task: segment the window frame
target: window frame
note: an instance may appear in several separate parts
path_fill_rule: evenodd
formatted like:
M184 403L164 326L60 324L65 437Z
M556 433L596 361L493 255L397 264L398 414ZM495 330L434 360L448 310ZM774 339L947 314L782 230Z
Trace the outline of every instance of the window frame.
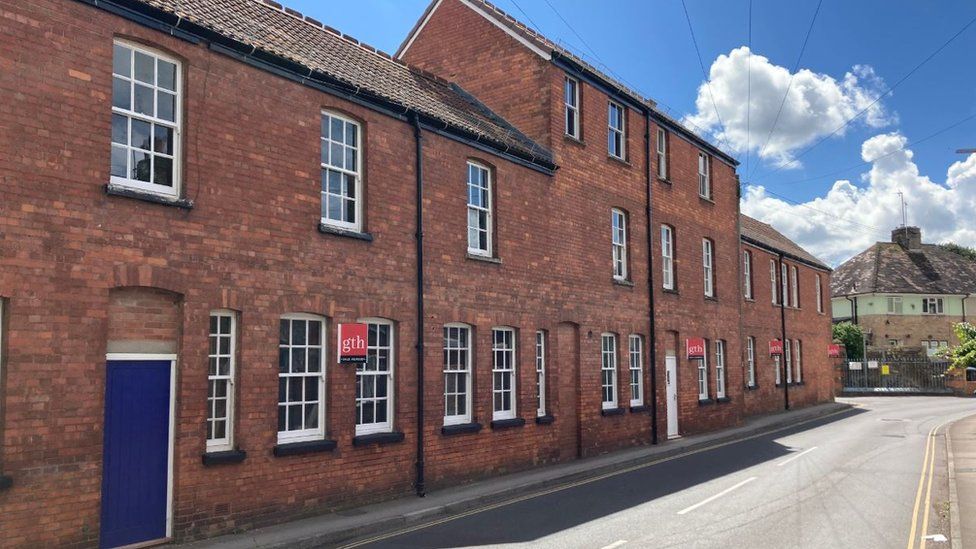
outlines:
M823 300L823 293L821 275L816 273L816 291L817 309L818 313L824 313Z
M790 339L785 339L783 346L786 374L786 384L793 384L793 374L792 367L793 369L792 352L792 344Z
M111 151L114 143L110 135L109 150L109 185L148 193L170 199L176 199L183 195L182 183L183 89L183 62L178 58L160 50L127 40L116 37L113 41L112 72L113 92L110 101L110 114L123 116L127 118L126 169L127 177L111 175ZM134 150L146 150L131 146L132 132L131 127L133 118L150 124L150 140L155 140L154 124L171 128L173 132L172 154L161 154L172 159L172 187L130 178L131 172L129 168ZM137 112L134 107L135 93L135 52L154 58L154 84L138 81L152 90L154 115L148 115ZM130 110L114 106L114 84L116 76L130 83L129 98ZM158 105L157 95L160 90L174 95L173 121L156 117ZM158 59L175 65L174 90L169 90L158 85ZM115 73L115 46L120 46L131 50L129 76ZM155 165L155 157L160 154L153 150L147 151L151 159L151 165ZM155 171L151 168L150 179L154 179Z
M743 250L743 271L744 297L747 299L753 299L752 266L752 256L750 250Z
M780 261L780 279L781 291L780 304L784 307L789 307L790 305L789 285L788 274L788 265L784 262Z
M208 452L227 451L234 449L235 398L236 386L237 339L238 335L237 320L237 312L227 309L217 309L211 311L209 317L208 342L212 342L215 335L218 341L213 347L216 353L208 351L208 378L207 417L208 431L206 446ZM221 420L216 417L216 397L210 384L222 381L227 383L225 411L222 419L225 423L225 436L221 438L215 438L210 434L216 431L210 424L214 424ZM228 358L228 373L224 375L219 374L219 363L221 358ZM220 349L220 340L223 336L229 340L228 353L222 353ZM223 333L220 323L221 318L230 318L229 332ZM217 333L213 329L213 321L217 319ZM217 374L211 373L216 368Z
M754 388L756 385L756 369L755 338L752 336L747 336L747 344L746 348L747 354L747 387Z
M793 361L795 369L794 380L796 384L802 383L802 357L801 359L802 346L800 338L793 341L794 347Z
M632 334L628 336L629 374L630 398L630 407L642 406L644 404L643 357L643 336L639 334Z
M564 125L565 135L580 140L580 116L581 112L580 105L580 84L579 80L570 76L566 75L564 81L563 95L564 101ZM572 85L572 103L569 102L569 88ZM571 112L573 117L573 123L571 128L569 119Z
M903 314L903 298L900 296L886 296L886 314L893 315L899 315Z
M466 185L466 231L467 253L471 255L486 257L493 257L494 251L494 222L493 218L494 196L493 170L487 165L474 160L468 159L466 165L467 180ZM485 212L485 227L473 227L477 232L486 232L486 249L472 248L471 243L471 232L473 228L470 223L472 211ZM487 198L487 206L479 206L471 204L471 196L472 186L483 190ZM472 184L471 178L472 168L483 171L485 180L485 187L480 187Z
M518 408L517 373L518 341L517 343L518 332L514 327L506 326L492 327L492 421L516 419ZM510 396L510 409L497 409L495 399L497 395L503 395L508 392ZM507 333L511 339L511 345L507 348L497 346L496 333ZM495 382L497 374L510 376L510 387L506 390L503 385L500 389ZM509 354L510 363L508 368L499 368L499 353Z
M719 339L714 342L715 346L715 363L716 385L716 398L721 399L726 397L726 383L725 340Z
M707 298L714 298L716 294L715 289L714 256L714 242L705 236L702 240L702 254L703 276L703 284L704 296Z
M659 127L657 131L657 139L656 150L658 165L657 174L659 179L667 181L669 172L668 151L668 132L663 128Z
M676 290L676 277L674 261L675 241L675 233L674 228L666 224L661 224L662 268L662 287L666 290Z
M770 259L771 290L772 305L779 305L779 298L778 291L779 293L777 274L778 269L776 263L776 259Z
M781 355L774 355L773 360L775 371L775 385L778 386L782 385L781 359Z
M799 297L798 270L795 264L790 266L791 294L791 306L795 308L800 308Z
M693 359L698 361L698 397L700 401L708 400L709 396L708 389L708 368L707 359L709 351L709 343L707 339L705 342L705 351L701 358Z
M443 324L443 348L445 361L442 365L444 388L443 394L444 400L444 410L443 425L447 426L472 423L473 419L473 336L474 331L472 326L464 323L455 322ZM465 374L464 393L454 392L449 394L447 390L447 375ZM456 402L456 397L462 394L465 398L465 413L448 415L447 401L449 396L453 396L455 400L455 410L457 409ZM463 330L466 336L466 346L448 347L449 337L448 329ZM464 350L466 358L464 362L464 369L448 369L449 353L452 351L459 352Z
M605 332L601 334L601 409L606 410L615 409L619 407L619 400L617 384L617 334L609 332ZM606 345L610 341L610 346Z
M325 426L327 401L326 394L326 373L328 348L327 341L327 319L322 316L305 313L287 313L279 316L279 333L281 321L289 320L289 349L296 348L291 342L291 331L290 320L300 320L308 322L315 321L320 322L320 347L319 370L318 375L309 375L299 376L285 375L286 378L298 377L307 378L316 378L318 385L318 426L313 429L305 429L294 431L287 430L287 421L285 431L277 430L277 443L281 444L319 440L324 439L326 432ZM306 353L312 346L307 344L309 332L306 330ZM278 375L279 385L283 375L280 370L280 357ZM282 404L279 397L278 404L278 415ZM291 400L285 400L285 406L291 405ZM304 393L302 397L302 403L306 403ZM279 338L279 354L282 346Z
M944 299L941 297L923 297L922 300L923 304L922 313L929 315L940 315L944 314ZM935 310L932 310L934 305Z
M385 375L387 379L386 414L386 421L360 424L360 401L376 402L382 399L375 396L375 387L373 397L364 398L359 395L361 375L377 378L384 375L379 373L365 373L365 364L361 363L356 365L356 393L354 397L356 412L355 435L359 436L377 433L388 433L394 431L395 402L396 393L395 382L396 360L397 355L396 342L396 323L390 319L378 317L360 318L357 322L367 324L367 334L371 325L380 326L386 326L389 331L388 337L389 345L385 347L388 351L387 368ZM369 345L367 335L367 359L374 348L378 350L385 348L378 345L374 346Z
M547 415L546 396L546 362L547 340L547 332L544 330L537 330L535 344L536 373L537 393L537 408L536 413L537 417L543 417Z
M608 130L608 154L612 157L617 159L626 161L626 106L611 100L608 103L608 118L607 122ZM620 128L613 127L612 121L614 108L619 111ZM619 148L618 154L614 152L614 144Z
M710 178L710 167L711 159L709 155L703 151L699 151L698 156L698 168L699 190L699 196L708 200L712 200L712 190Z
M341 167L321 161L321 150L320 154L320 173L330 169L344 176L354 176L354 183L355 221L351 222L331 219L325 216L320 212L320 223L327 226L358 232L362 232L364 225L363 220L364 190L363 165L363 123L339 112L324 109L320 111L321 118L337 119L356 128L356 142L354 148L356 156L356 168L354 172L345 167ZM338 200L348 200L347 195L337 195L328 192L323 184L320 190L320 210L326 209L326 195L339 196ZM345 143L334 142L331 138L331 120L329 121L330 136L327 140L322 134L320 125L320 144L323 148L328 144L334 143L344 147L349 147Z
M616 208L611 208L612 257L613 265L613 279L620 281L624 281L628 280L629 274L628 264L627 221L627 214L622 209ZM618 218L620 223L618 227Z

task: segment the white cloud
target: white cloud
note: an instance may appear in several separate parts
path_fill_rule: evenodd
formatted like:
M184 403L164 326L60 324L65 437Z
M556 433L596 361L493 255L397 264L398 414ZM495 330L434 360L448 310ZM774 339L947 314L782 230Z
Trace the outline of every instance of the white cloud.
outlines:
M697 113L685 117L685 121L709 132L717 142L733 149L734 153L744 153L748 148L753 155L762 152L763 159L780 166L789 163L798 150L829 134L864 109L868 109L853 125L860 124L875 128L882 127L893 121L893 117L886 112L881 101L871 106L884 90L884 84L869 65L856 65L839 80L828 75L815 73L807 69L798 70L790 84L790 72L787 68L770 63L768 58L750 52L748 47L742 46L718 57L711 66L709 76L710 88L704 83L699 87L696 102ZM789 92L772 136L763 150L769 133L788 87ZM751 110L749 104L750 58L751 62ZM801 162L794 162L790 167L799 167ZM844 135L843 129L834 135Z
M908 224L922 227L923 242L931 243L950 241L969 246L976 245L976 153L948 167L945 185L937 183L919 172L911 150L903 149L909 141L897 132L874 136L862 144L862 158L871 164L871 170L862 175L862 186L857 186L846 180L836 181L826 194L799 205L789 203L769 194L763 186L748 186L742 201L742 212L769 223L815 255L834 266L877 242L890 240L890 231L902 222L899 191L903 192L908 206Z

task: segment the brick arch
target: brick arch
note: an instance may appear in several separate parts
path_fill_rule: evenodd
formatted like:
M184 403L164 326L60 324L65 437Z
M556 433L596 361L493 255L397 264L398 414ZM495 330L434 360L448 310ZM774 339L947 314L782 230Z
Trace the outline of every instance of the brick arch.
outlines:
M183 320L182 315L183 295L166 289L148 286L127 286L112 288L109 292L108 323L106 348L109 353L176 353L181 339Z
M188 289L186 278L182 273L168 268L149 265L138 265L118 264L113 268L112 289L120 289L130 287L142 287L159 289L182 296L186 294Z

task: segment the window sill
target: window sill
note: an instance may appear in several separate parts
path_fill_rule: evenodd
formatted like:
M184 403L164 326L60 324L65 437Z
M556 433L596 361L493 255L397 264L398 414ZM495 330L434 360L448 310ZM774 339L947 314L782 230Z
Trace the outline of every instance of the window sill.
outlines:
M466 254L466 259L476 261L499 265L503 264L501 260L497 258L488 256L485 256L469 253Z
M405 437L403 432L381 432L371 434L354 436L353 441L352 439L353 446L364 446L372 444L385 444L402 442Z
M792 383L793 386L803 386L806 384L802 381L798 382Z
M635 283L627 279L623 279L613 278L612 280L614 285L632 288L635 287Z
M631 413L643 413L648 411L649 410L648 406L644 405L638 405L636 406L631 406L629 409Z
M704 301L718 302L719 300L717 297L713 296L704 296Z
M731 401L731 397L721 397L716 399L717 404L718 403L730 403Z
M247 456L245 451L234 449L236 450L232 450L211 452L207 452L202 455L202 462L204 466L212 466L217 465L243 462Z
M482 424L478 423L466 423L462 424L445 425L441 429L442 435L453 435L469 433L478 433L482 428Z
M490 425L492 429L502 429L516 427L520 427L524 426L525 422L524 418L517 417L515 418L504 419L498 420L493 420Z
M601 409L601 416L611 416L622 415L627 411L621 407L617 407L615 408L605 408Z
M627 167L632 167L632 164L627 160L623 158L618 157L608 153L607 158L612 161L623 165Z
M373 242L373 236L369 233L362 232L330 226L324 223L318 223L318 233L326 234L344 237L369 242Z
M192 200L182 199L174 197L167 197L151 193L147 191L132 189L123 186L111 184L106 184L105 189L106 195L140 200L151 203L174 207L182 209L189 210L193 208L194 204Z
M756 299L748 297L744 297L744 301L754 303Z
M759 386L758 384L754 384L752 385L747 385L744 387L746 391L747 390L756 390L760 387Z
M583 140L574 136L564 133L563 138L564 136L564 141L568 142L574 145L585 148L587 144Z
M301 442L278 444L274 447L273 452L274 456L279 457L308 454L308 453L329 452L333 451L337 445L336 441L332 440L318 440L314 441Z
M699 194L699 198L700 202L704 202L710 204L714 206L715 202L712 198L700 195Z
M0 475L0 491L7 490L13 486L13 480L11 476L7 475Z
M680 295L679 291L676 289L674 289L662 288L662 293L675 295L676 296Z
M699 406L703 406L713 404L716 402L714 400L710 398L705 398L707 399L699 399L698 402Z
M541 425L548 425L553 423L555 419L554 416L548 414L543 416L537 416L535 419L535 423Z
M672 186L672 182L667 178L657 177L657 181L661 183L663 183L669 186Z

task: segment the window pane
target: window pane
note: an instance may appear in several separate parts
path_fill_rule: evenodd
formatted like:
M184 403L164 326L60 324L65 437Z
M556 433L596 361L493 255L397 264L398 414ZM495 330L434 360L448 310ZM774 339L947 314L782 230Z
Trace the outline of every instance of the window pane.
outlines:
M151 141L150 136L151 128L151 124L142 120L132 119L131 122L131 146L146 150L151 150Z
M353 124L346 124L345 141L346 144L354 147L357 142L357 126Z
M112 141L123 145L128 144L128 121L127 117L116 114L113 114L112 119Z
M173 183L173 170L172 159L158 156L154 158L155 167L153 183L164 186L172 187Z
M113 106L123 109L131 109L131 89L130 91L131 86L130 82L117 78L113 78Z
M120 75L129 77L131 74L131 57L132 51L128 48L119 44L115 44L113 54L113 72Z
M132 151L132 171L130 175L131 179L148 182L150 181L151 166L150 155L151 154L137 151Z
M122 177L127 177L127 167L128 149L117 145L113 145L111 151L111 176Z
M172 155L173 153L173 129L157 124L153 128L154 137L153 142L153 150L156 152Z
M139 81L151 84L155 84L155 69L154 58L141 52L135 51L135 79Z
M171 91L175 91L176 73L176 65L172 63L159 59L158 62L158 80L157 85Z
M154 97L153 90L150 88L139 84L135 84L134 95L133 110L139 113L151 116L154 114L153 104L154 102Z
M162 91L157 91L157 112L156 116L161 119L169 121L175 121L175 95Z

